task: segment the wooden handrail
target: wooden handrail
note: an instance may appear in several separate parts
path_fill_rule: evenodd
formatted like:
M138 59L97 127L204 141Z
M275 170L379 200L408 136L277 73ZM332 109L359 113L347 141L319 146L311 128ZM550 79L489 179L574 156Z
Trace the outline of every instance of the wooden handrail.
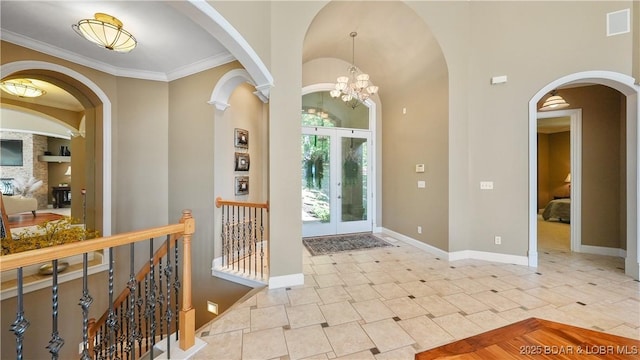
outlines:
M263 208L269 211L269 202L263 203L243 202L227 200L223 200L221 197L217 197L216 200L216 207L220 208L220 207L224 205L235 206L249 207L256 208Z
M115 247L170 234L180 234L184 232L188 225L186 224L174 224L125 233L111 236L85 240L77 242L31 250L13 254L0 256L0 271L6 271L15 269L22 267L48 262L53 260L100 250L111 247ZM193 223L193 218L188 221Z

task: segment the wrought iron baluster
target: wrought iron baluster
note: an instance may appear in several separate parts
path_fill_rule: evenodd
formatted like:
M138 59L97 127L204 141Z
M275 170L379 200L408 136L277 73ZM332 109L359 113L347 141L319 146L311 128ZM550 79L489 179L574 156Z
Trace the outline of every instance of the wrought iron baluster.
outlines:
M261 259L260 260L260 268L261 278L264 278L263 270L264 268L264 262L263 264L264 258L264 237L263 239L264 231L263 218L264 210L261 210L260 213L260 237L259 235L261 251L260 252Z
M150 268L149 279L149 294L147 294L147 321L150 322L150 329L151 347L147 349L150 351L150 359L154 358L155 333L156 331L156 318L155 314L156 310L156 294L155 271L155 266L153 260L154 256L153 243L153 238L149 239L150 249L150 257L149 264Z
M162 279L163 273L163 267L162 258L160 258L159 261L159 267L158 271L159 275L158 298L157 302L159 305L159 313L158 311L159 316L158 319L160 320L162 318L164 301L163 283ZM160 340L164 339L163 338L163 321L158 321L159 323Z
M177 240L174 248L175 260L175 266L174 270L175 276L174 282L175 298L175 325L176 343L179 339L179 292L180 287L179 274L179 245Z
M94 300L89 293L88 286L88 254L84 252L83 257L83 289L82 296L79 301L79 305L80 305L82 309L83 323L83 349L81 355L81 360L90 360L91 358L89 351L88 325L89 321L88 316L89 312L89 308Z
M258 256L257 241L257 233L256 229L257 217L257 208L253 208L253 218L251 222L252 236L254 255L254 275L257 276L257 272L258 268L257 263Z
M106 322L109 329L107 334L108 350L108 354L109 358L113 357L115 353L116 347L116 333L118 326L118 320L115 313L114 309L113 298L113 286L114 288L113 280L114 266L113 247L109 247L109 282L108 286L109 294L109 307L108 316Z
M143 314L142 307L143 303L142 290L141 282L137 282L137 294L136 305L138 317L138 321L136 329L137 329L136 338L135 338L138 344L138 357L142 357L143 328L142 325L143 324L142 317L142 312ZM146 275L145 277L145 288L146 286Z
M246 207L242 207L242 221L240 222L242 231L242 252L243 264L243 268L242 272L245 273L246 271L246 245L247 239L246 234L246 230L245 226L246 226L245 220L246 216Z
M16 360L22 360L23 356L23 344L24 334L31 323L24 317L23 296L23 268L21 267L17 269L17 305L16 320L11 324L10 331L14 332L16 339Z
M164 318L166 320L167 334L167 352L168 358L171 358L170 338L171 330L171 320L173 315L171 308L171 276L173 271L171 265L171 254L170 250L171 242L171 237L167 234L166 247L167 259L165 268L166 282L166 288L167 292L166 297L167 301L166 308L166 312Z
M51 355L53 360L57 360L59 356L59 352L64 343L64 339L59 336L58 329L58 260L56 259L52 261L52 330L51 338L47 347Z
M136 298L135 300L136 290L138 285L135 276L135 247L132 242L130 245L130 276L127 285L129 290L128 301L128 313L127 311L128 327L126 353L133 359L136 337L136 331L135 312Z
M223 205L222 208L222 234L223 260L223 267L228 267L229 263L229 253L228 232L229 228L228 227L228 205ZM225 209L226 211L226 217L225 214Z
M232 212L232 213L233 239L234 248L233 249L234 253L234 257L232 263L232 267L235 271L235 267L236 263L238 257L239 258L239 248L237 230L236 214L237 210L237 206L234 206ZM238 254L237 257L235 256L236 252Z
M150 323L148 318L146 315L148 311L149 291L149 274L145 275L145 290L144 294L145 302L145 308L144 312L145 316L143 319L144 319L145 327L144 339L145 347L145 352L149 349L149 345L150 337L149 339L150 327L149 328Z
M249 217L247 225L248 233L249 253L249 257L248 261L249 265L249 275L252 275L251 265L252 259L255 256L254 251L253 232L252 225L253 227L252 220L252 216L251 208L249 208L248 211ZM254 271L258 269L253 268L255 269Z

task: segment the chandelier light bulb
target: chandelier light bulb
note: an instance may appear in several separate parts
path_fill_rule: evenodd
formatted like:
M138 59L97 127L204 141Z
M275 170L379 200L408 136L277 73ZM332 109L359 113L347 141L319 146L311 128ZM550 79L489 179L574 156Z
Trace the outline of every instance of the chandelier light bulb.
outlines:
M330 91L330 95L334 98L340 98L351 107L354 109L362 102L366 101L370 96L377 93L378 87L371 84L369 75L365 73L360 72L355 63L355 38L358 34L355 32L351 32L350 36L352 39L352 62L347 70L350 75L338 77L335 85L335 89Z

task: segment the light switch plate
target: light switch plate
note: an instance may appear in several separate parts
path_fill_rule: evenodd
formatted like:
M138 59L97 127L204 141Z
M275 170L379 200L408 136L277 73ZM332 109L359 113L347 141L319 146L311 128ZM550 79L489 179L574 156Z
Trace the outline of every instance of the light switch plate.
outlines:
M417 184L418 188L425 188L426 186L426 182L424 181L418 181Z
M416 173L423 173L425 170L425 165L423 164L416 164Z

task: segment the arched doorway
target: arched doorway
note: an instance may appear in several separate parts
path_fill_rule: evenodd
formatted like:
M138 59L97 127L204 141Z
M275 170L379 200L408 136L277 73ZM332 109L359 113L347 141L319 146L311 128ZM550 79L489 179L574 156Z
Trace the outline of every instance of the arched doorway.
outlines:
M302 88L302 149L302 209L303 237L372 231L376 212L376 205L372 198L376 182L376 103L369 99L354 109L342 104L341 100L333 100L327 92L333 88L333 84L321 83Z
M99 86L85 76L75 71L60 65L39 61L18 61L2 65L2 78L18 76L38 79L49 82L65 90L75 96L85 107L86 140L87 140L85 156L86 166L85 174L87 179L85 186L86 191L87 221L95 224L95 228L104 236L112 235L111 195L111 102ZM75 198L81 198L81 188L76 188Z
M604 71L590 71L567 75L548 84L535 94L529 102L529 255L529 266L536 267L538 263L537 242L537 200L536 196L537 172L537 143L536 139L537 115L537 104L540 99L552 90L562 86L581 84L598 84L607 86L620 92L626 97L626 148L626 161L624 165L626 169L626 246L625 273L639 280L640 275L640 254L638 250L638 219L637 206L639 202L637 183L637 178L639 165L638 146L638 116L640 112L638 98L639 87L634 84L634 79L622 74Z

